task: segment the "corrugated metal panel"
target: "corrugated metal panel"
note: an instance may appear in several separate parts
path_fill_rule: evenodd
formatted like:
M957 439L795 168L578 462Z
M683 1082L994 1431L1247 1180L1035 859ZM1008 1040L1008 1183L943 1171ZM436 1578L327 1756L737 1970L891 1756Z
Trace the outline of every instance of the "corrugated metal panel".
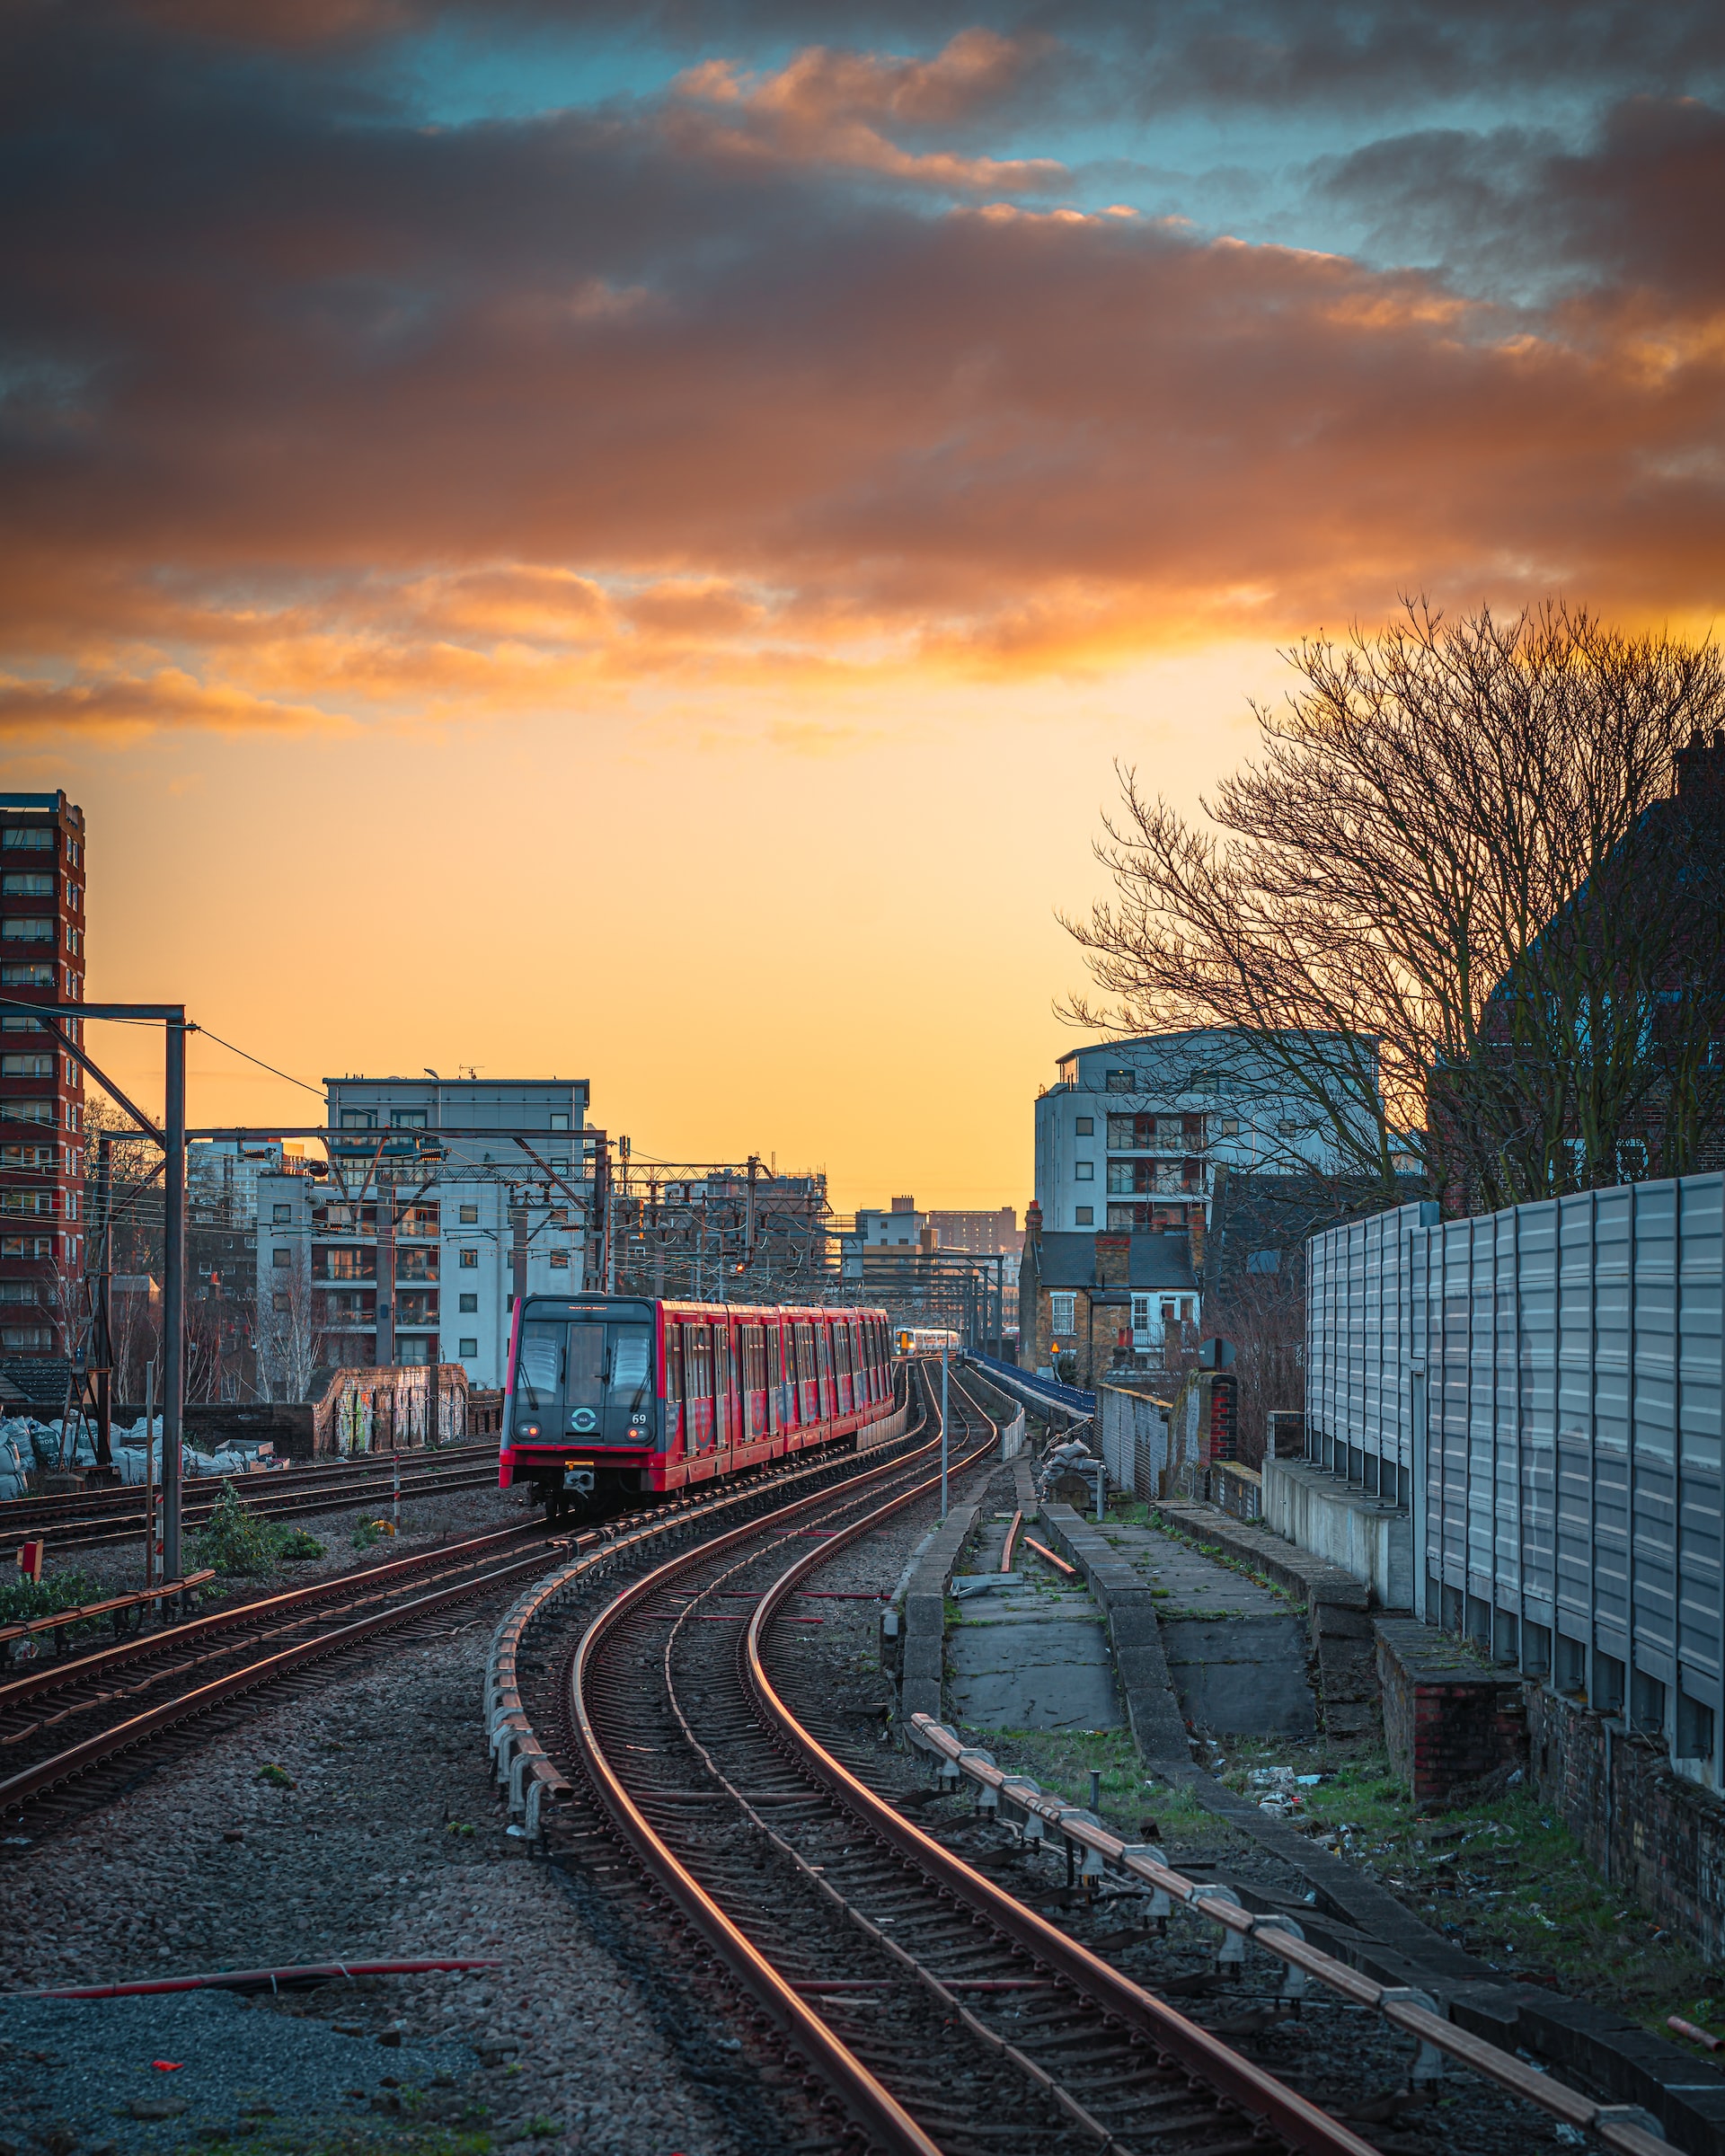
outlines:
M1721 1460L1721 1332L1725 1330L1725 1178L1711 1175L1582 1193L1473 1219L1437 1223L1409 1206L1314 1237L1309 1246L1307 1431L1393 1462L1425 1462L1413 1492L1416 1543L1433 1589L1450 1589L1476 1634L1490 1613L1512 1619L1526 1660L1530 1624L1579 1645L1597 1692L1601 1653L1664 1686L1666 1736L1676 1741L1677 1691L1712 1713L1714 1775L1725 1731L1721 1657L1725 1648L1725 1480Z
M1309 1240L1307 1279L1306 1409L1308 1436L1325 1436L1402 1468L1412 1465L1405 1342L1411 1318L1411 1239L1422 1224L1437 1217L1434 1205L1410 1205L1323 1233Z

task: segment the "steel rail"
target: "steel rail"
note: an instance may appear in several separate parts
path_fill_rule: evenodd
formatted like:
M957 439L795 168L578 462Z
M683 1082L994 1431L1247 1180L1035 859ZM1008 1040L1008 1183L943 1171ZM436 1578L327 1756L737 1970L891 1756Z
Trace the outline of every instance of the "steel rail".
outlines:
M568 1687L571 1719L588 1775L620 1832L652 1877L788 2042L799 2049L844 2101L854 2117L891 2156L942 2156L938 2147L875 2076L834 2033L673 1852L645 1816L606 1755L586 1700L587 1676L600 1644L623 1617L682 1572L833 1499L834 1492L823 1489L673 1558L624 1589L587 1626L572 1659ZM938 1435L910 1454L845 1482L842 1494L903 1471L937 1449ZM908 1493L915 1496L933 1487L936 1477Z
M0 1817L171 1727L195 1719L223 1701L274 1683L296 1669L340 1653L381 1633L431 1615L459 1602L509 1584L543 1568L544 1544L514 1560L296 1645L170 1699L0 1781Z
M1669 2146L1621 2115L1640 2107L1602 2105L1411 2001L1396 1987L1385 1987L1296 1935L1280 1915L1257 1915L1213 1896L1214 1882L1194 1881L1057 1799L1046 1797L1026 1778L1008 1775L970 1749L951 1731L923 1713L912 1717L912 1737L943 1763L942 1772L977 1783L1002 1805L1035 1816L1039 1825L1225 1930L1238 1933L1356 2005L1376 2010L1396 2027L1475 2069L1566 2125L1594 2134L1604 2145L1625 2156L1668 2156Z
M792 1713L766 1673L762 1650L764 1634L786 1597L837 1548L877 1524L898 1507L890 1501L791 1563L756 1603L744 1643L748 1679L760 1710L834 1796L884 1842L1122 2024L1134 2028L1243 2112L1261 2120L1307 2156L1377 2156L1369 2143L1051 1924L914 1825L839 1762Z
M489 1549L501 1549L529 1534L543 1538L543 1529L536 1525L506 1529L422 1551L372 1567L349 1571L190 1620L150 1634L140 1634L75 1658L43 1663L0 1683L0 1713L44 1694L75 1686L130 1664L172 1653L226 1631L234 1631L350 1596L362 1585L370 1592L422 1572L440 1568L466 1553L474 1560Z
M387 1498L394 1489L393 1470L377 1464L390 1455L373 1455L363 1468L285 1470L257 1476L199 1478L210 1494L188 1495L183 1515L188 1524L208 1518L226 1484L232 1480L247 1508L267 1517L336 1509L345 1504ZM134 1539L145 1533L142 1507L144 1485L126 1486L55 1497L0 1499L0 1545L8 1538L40 1536L58 1548L89 1547ZM496 1447L487 1444L402 1467L402 1493L418 1498L485 1485L495 1470Z

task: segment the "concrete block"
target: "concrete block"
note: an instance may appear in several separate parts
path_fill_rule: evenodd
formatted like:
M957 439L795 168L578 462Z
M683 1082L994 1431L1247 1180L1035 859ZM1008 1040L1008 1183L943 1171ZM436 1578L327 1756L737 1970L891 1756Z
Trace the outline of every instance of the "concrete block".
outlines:
M1162 1626L1166 1666L1186 1718L1200 1727L1222 1734L1305 1736L1316 1733L1315 1705L1307 1678L1305 1626L1293 1613L1282 1618L1170 1618Z
M1411 1522L1407 1512L1354 1488L1305 1462L1266 1457L1261 1473L1265 1524L1278 1533L1368 1586L1379 1604L1391 1611L1414 1608Z

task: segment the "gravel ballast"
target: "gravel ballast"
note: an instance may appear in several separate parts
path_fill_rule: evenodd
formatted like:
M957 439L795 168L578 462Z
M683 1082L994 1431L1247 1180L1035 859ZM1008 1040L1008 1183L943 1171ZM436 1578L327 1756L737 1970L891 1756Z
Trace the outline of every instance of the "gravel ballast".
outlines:
M180 2150L190 2140L251 2134L280 2119L332 2135L378 2113L391 2117L465 2081L473 2071L473 2053L454 2043L382 2048L368 2035L343 2034L322 2020L287 2018L223 1992L101 2001L0 2001L0 2071L6 2086L10 2133L45 2146L69 2134L80 2148L111 2147L120 2156Z
M226 2017L261 2059L278 2022L296 2047L285 2055L277 2118L254 2123L257 2147L328 2150L326 2088L340 2083L340 2061L364 2060L346 2114L397 2133L384 2076L428 2086L420 2065L447 2058L456 2088L430 2090L416 2116L468 2134L466 2150L520 2142L547 2151L733 2156L738 2145L680 2065L637 1984L586 1928L560 1877L505 1833L490 1780L479 1712L485 1653L500 1603L457 1610L443 1635L400 1648L153 1770L105 1811L91 1814L0 1863L0 1991L342 1960L497 1957L500 1968L470 1975L367 1979L243 2007L226 1994L212 2007L180 1995L125 2010L169 2032L192 2010ZM103 2147L202 2148L184 2114L179 2138L128 2143L108 2092L25 2055L57 2040L0 2055L0 2118L42 2097L60 2106L61 2156ZM49 2010L58 2027L60 2016L103 2011L61 2003ZM279 1767L294 1787L257 1779L264 1767ZM181 2057L170 2032L151 2056ZM400 2030L399 2052L376 2040Z

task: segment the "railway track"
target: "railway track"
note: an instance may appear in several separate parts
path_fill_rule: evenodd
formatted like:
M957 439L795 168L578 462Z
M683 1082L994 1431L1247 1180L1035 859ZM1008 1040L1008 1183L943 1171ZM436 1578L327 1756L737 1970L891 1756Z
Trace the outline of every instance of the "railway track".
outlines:
M631 1867L655 1899L651 1946L683 1962L698 1990L717 1958L749 2010L720 2010L783 2111L785 2145L840 2150L863 2142L902 2156L1261 2156L1277 2147L1318 2156L1371 2156L1370 2143L1072 1940L916 1825L901 1802L871 1784L878 1723L860 1727L797 1662L794 1601L820 1566L936 1487L933 1440L832 1490L815 1493L672 1558L616 1592L561 1650L546 1641L550 1599L518 1666L539 1668L530 1720L567 1779L566 1802L546 1830L549 1849L603 1885ZM997 1432L983 1408L955 1384L954 1466L970 1465L992 1449ZM511 1619L525 1641L531 1613Z
M144 1533L144 1491L138 1485L55 1496L0 1500L0 1550L27 1539L42 1539L53 1549L85 1548L135 1540ZM249 1509L274 1518L316 1513L368 1502L384 1503L393 1495L395 1455L381 1454L335 1466L296 1467L234 1480ZM400 1456L402 1495L415 1498L485 1486L497 1478L497 1445L491 1442ZM182 1521L188 1533L207 1520L224 1485L222 1477L182 1484Z
M240 1716L323 1680L324 1666L369 1650L386 1634L401 1641L423 1636L458 1604L521 1586L558 1558L579 1555L597 1574L706 1531L711 1515L743 1519L783 1503L786 1487L823 1489L859 1471L858 1455L844 1454L792 1461L575 1532L533 1523L442 1545L205 1615L81 1655L45 1662L0 1683L0 1854L19 1848L112 1793L158 1760L229 1726Z

